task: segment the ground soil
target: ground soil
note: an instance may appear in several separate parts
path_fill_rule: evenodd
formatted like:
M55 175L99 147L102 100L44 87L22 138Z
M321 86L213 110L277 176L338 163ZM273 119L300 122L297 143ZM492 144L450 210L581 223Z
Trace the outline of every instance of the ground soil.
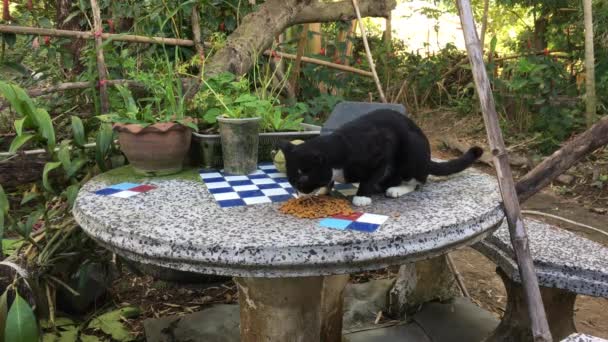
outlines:
M127 270L121 279L117 281L111 292L115 305L139 305L143 310L143 315L136 319L129 321L132 331L137 334L139 340L143 339L143 320L147 318L174 315L182 315L197 311L213 303L236 303L237 293L234 285L231 281L206 287L178 284L171 284L155 280L148 276L137 276ZM576 183L571 186L553 185L534 196L521 206L525 209L531 209L559 215L603 230L608 232L608 214L602 214L602 208L608 208L608 186L599 187L590 185L588 181L591 175L582 172ZM495 265L482 255L471 248L465 248L452 254L456 265L474 302L481 307L491 312L499 318L504 312L506 301L506 294L502 282L495 272ZM415 119L427 134L431 142L434 156L442 158L450 158L459 154L442 146L439 137L449 133L473 142L485 143L485 133L481 118L458 118L455 114L447 112L436 112L417 115ZM577 296L575 321L578 331L608 339L608 299ZM606 236L555 220L539 217L545 220L608 246L608 240ZM363 282L373 279L395 276L395 268L351 275L351 282ZM577 166L577 170L595 169L592 160L587 159ZM493 168L480 164L475 167L492 174ZM516 177L523 174L526 170L514 169Z
M590 184L590 175L583 170L597 169L598 164L605 166L605 160L599 161L594 158L587 158L576 167L578 181L571 186L554 184L522 204L522 209L535 210L561 216L608 232L608 215L604 209L608 207L608 185L599 186ZM469 247L452 253L455 263L464 278L465 284L474 302L483 308L489 310L498 317L502 316L506 303L506 294L502 282L495 272L496 266L481 254ZM455 135L471 142L485 144L485 135L482 119L463 118L459 119L454 113L444 112L425 113L415 118L420 124L431 142L434 156L442 158L450 158L459 154L444 147L439 138L447 134ZM608 299L578 295L576 303L575 325L579 331L603 338L608 338L608 315L605 310L608 306ZM604 235L597 233L558 220L535 216L536 218L564 228L608 246L608 238ZM484 165L477 165L476 167L489 173L493 173L493 169ZM515 177L524 174L526 170L514 169ZM597 155L604 156L606 151L598 151Z

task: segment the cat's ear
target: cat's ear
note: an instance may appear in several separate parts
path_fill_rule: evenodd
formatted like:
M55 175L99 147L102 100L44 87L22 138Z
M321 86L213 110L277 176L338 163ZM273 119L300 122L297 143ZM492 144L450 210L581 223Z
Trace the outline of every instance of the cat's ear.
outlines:
M284 155L289 154L293 149L294 145L292 144L288 141L279 141L277 145L278 148L282 151Z

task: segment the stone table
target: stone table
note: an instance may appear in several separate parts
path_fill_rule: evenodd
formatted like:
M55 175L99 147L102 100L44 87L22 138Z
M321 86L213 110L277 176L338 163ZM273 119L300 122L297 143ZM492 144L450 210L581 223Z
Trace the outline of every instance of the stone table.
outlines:
M372 205L365 208L366 212L388 215L389 219L374 233L335 230L318 227L318 220L299 219L280 213L277 204L264 204L242 207L220 208L193 169L177 175L154 178L139 178L126 167L97 176L83 186L79 193L73 210L74 216L85 232L103 246L130 260L183 271L233 276L238 286L241 311L241 340L246 341L340 341L342 309L342 292L350 273L381 268L439 256L457 248L478 242L497 227L504 217L497 184L491 176L472 170L448 177L432 178L422 189L398 199L375 197ZM155 185L157 189L130 198L121 198L95 195L94 191L119 182L137 182Z

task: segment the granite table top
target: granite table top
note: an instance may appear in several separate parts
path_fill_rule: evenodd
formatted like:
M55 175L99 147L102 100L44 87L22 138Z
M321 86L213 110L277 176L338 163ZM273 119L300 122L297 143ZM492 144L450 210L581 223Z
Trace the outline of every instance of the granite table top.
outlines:
M172 176L138 179L127 167L102 174L87 182L80 190L73 209L74 216L85 232L105 247L124 257L138 262L198 273L248 277L291 277L342 274L374 269L437 256L456 248L478 242L494 230L504 218L497 181L493 177L472 169L447 177L431 177L421 189L397 199L376 196L371 206L365 208L365 212L388 215L389 219L375 232L369 233L350 230L336 230L319 227L319 220L300 219L278 212L279 204L262 204L239 207L222 208L215 202L195 170ZM93 192L117 182L136 181L157 186L154 190L127 198L97 195Z
M602 297L608 297L608 248L600 244L568 231L534 219L525 219L525 225L527 229L530 248L539 282L541 286L563 289L580 294ZM493 234L483 241L473 246L501 267L514 280L520 283L520 277L506 221L505 219L500 228Z

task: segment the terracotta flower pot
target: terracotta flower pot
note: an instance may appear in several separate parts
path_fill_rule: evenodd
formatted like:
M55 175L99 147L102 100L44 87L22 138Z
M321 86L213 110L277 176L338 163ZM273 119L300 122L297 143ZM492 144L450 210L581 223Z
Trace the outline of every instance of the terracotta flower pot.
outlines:
M176 173L182 170L184 160L189 149L191 141L191 129L178 123L159 123L144 127L137 124L126 124L116 123L113 128L118 131L118 138L121 149L136 172L148 175L164 175Z

